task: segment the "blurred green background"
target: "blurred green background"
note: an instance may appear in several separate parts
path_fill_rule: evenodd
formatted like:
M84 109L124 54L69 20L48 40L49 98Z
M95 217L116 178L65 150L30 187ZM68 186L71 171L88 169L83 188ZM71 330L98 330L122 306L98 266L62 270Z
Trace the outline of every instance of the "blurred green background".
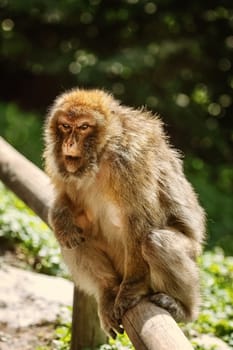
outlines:
M0 70L1 74L0 95L0 134L20 151L38 165L42 166L41 156L43 144L42 128L44 117L49 106L57 94L75 86L88 88L95 87L103 88L111 92L124 103L137 107L144 105L162 116L167 132L171 137L172 143L184 153L185 172L199 194L200 199L208 214L208 247L222 246L227 254L233 254L233 115L233 69L232 65L233 49L233 7L231 1L203 1L198 0L185 2L170 0L149 1L145 0L48 0L0 0Z

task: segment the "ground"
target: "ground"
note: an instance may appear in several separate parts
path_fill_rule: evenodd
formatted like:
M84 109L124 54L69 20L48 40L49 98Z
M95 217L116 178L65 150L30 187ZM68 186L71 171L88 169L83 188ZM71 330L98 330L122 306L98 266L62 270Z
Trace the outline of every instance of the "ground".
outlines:
M43 325L31 327L23 328L17 330L11 329L8 327L3 326L5 325L0 325L0 346L1 350L12 350L10 349L19 350L35 350L37 347L46 346L52 347L54 336L54 325Z
M67 306L72 306L73 284L65 279L38 274L28 270L28 267L23 264L13 253L9 252L1 252L0 263L0 350L35 350L42 346L48 346L48 349L53 349L53 343L55 336L55 327L61 318L69 322L71 315Z

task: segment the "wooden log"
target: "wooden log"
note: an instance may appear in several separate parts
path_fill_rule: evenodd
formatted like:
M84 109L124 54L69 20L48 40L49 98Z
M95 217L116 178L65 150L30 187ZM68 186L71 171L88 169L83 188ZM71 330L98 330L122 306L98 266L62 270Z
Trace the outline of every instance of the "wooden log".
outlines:
M8 187L21 199L44 221L48 224L48 210L53 196L52 189L48 176L41 170L17 151L2 138L0 136L0 178L2 181Z
M142 300L138 305L127 311L123 318L123 325L130 339L137 350L189 350L193 349L191 345L169 313L146 300ZM24 157L0 137L0 179L30 207L48 224L48 212L49 206L53 197L52 189L48 177L32 163ZM80 350L86 348L95 349L97 346L105 341L106 337L100 329L97 317L95 302L75 289L72 328L72 335L71 350Z
M127 311L123 318L123 325L136 350L192 350L193 348L177 324L167 311L144 299L133 308Z

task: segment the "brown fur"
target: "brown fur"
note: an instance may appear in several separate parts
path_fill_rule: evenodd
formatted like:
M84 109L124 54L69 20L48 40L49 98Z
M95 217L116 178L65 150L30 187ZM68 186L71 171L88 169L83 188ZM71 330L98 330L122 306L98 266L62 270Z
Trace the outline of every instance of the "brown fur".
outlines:
M187 320L196 316L199 302L198 272L195 260L201 249L205 227L204 213L191 186L185 178L179 154L170 146L164 133L161 120L146 110L135 110L121 105L108 94L100 90L82 90L76 89L65 93L56 100L48 115L45 127L45 167L55 187L56 199L50 213L51 223L62 249L64 258L78 287L95 296L99 306L99 314L102 326L107 333L114 337L116 331L121 332L120 321L125 311L134 305L144 296L149 296L152 301L169 310L177 320Z

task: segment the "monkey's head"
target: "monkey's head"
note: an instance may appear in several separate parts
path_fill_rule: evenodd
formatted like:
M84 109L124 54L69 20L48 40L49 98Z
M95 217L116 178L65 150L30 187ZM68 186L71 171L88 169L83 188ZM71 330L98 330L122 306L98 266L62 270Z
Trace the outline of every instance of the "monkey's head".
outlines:
M98 164L99 157L110 135L117 130L117 127L112 128L112 124L117 124L117 121L112 121L113 110L117 108L118 104L111 96L100 90L82 90L76 89L65 93L57 98L48 115L45 127L45 138L46 148L44 153L45 157L46 169L51 176L56 171L65 176L70 175L80 176ZM111 124L111 129L109 130L109 124Z

